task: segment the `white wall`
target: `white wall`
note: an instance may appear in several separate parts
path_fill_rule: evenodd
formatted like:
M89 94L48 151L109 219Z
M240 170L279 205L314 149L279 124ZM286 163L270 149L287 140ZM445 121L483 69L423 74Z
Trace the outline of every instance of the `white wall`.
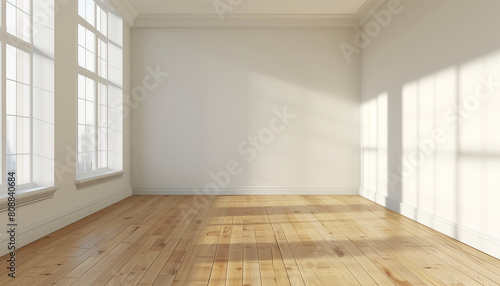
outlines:
M435 0L403 1L401 13L392 15L392 19L367 45L363 52L362 64L363 154L362 195L396 211L490 254L500 258L500 229L497 222L500 217L500 158L500 37L498 33L500 5L499 1ZM491 87L482 83L490 78L494 81ZM380 11L388 9L384 5Z
M55 152L56 169L55 184L58 188L53 198L20 207L17 210L18 232L17 247L23 246L50 233L131 195L130 178L130 118L125 118L124 125L124 175L119 179L111 181L92 187L77 190L75 186L76 172L75 156L70 150L77 150L77 29L77 1L58 1L57 10L55 17ZM129 90L130 65L130 29L125 24L124 31L124 91ZM2 235L0 245L6 245L6 236ZM0 251L3 256L7 251L6 247ZM6 216L6 212L1 212L1 216Z
M340 42L353 38L351 29L193 28L132 29L132 86L144 86L143 80L154 82L148 75L147 67L170 73L166 80L151 88L132 111L133 185L135 194L194 194L193 189L208 186L209 192L218 194L329 193L357 194L359 185L359 59L348 64L338 46ZM296 116L283 131L270 134L268 127L276 111L285 109ZM267 143L259 146L262 150L249 151L248 137L261 134ZM235 165L233 175L219 173L233 160ZM140 95L141 88L134 88L131 95ZM220 181L211 177L210 172L219 174ZM276 127L282 127L280 123L275 123ZM255 157L248 152L255 152Z

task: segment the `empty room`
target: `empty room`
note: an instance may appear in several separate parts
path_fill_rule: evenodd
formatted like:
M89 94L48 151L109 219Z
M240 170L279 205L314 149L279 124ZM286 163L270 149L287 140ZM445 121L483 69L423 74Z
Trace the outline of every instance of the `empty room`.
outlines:
M0 285L28 286L201 285L382 285L500 285L500 0L4 0L0 0L1 123L0 144Z

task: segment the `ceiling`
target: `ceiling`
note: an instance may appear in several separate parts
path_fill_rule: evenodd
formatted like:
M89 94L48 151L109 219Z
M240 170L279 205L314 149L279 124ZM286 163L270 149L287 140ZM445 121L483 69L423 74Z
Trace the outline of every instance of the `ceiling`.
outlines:
M344 14L353 15L360 9L367 0L129 0L139 14L200 14L211 15L218 14L214 3L220 3L224 4L235 3L231 8L233 10L226 12L235 15L253 14L256 15L262 14L295 15L299 14L314 15L337 14Z

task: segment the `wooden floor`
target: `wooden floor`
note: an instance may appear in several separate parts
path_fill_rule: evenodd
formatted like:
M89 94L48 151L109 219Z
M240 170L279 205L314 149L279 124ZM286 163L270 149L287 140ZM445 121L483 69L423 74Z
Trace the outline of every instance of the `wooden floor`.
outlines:
M0 285L189 285L468 285L500 285L500 261L386 209L358 196L222 196L209 198L184 196L133 196L111 206L22 248L17 251L18 260L17 279L8 278L5 267L1 268Z

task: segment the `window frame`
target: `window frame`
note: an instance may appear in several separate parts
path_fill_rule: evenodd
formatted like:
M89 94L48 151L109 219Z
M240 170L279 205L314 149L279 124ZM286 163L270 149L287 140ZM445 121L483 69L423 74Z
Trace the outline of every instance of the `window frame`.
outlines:
M35 85L34 81L35 61L35 54L39 55L35 43L34 27L40 23L34 21L34 0L29 0L29 42L22 36L15 35L8 32L7 5L11 5L15 6L16 12L16 34L18 33L20 22L17 21L18 10L23 10L5 0L0 0L0 5L1 9L0 14L1 19L0 24L0 49L1 71L1 102L2 116L0 117L1 135L0 143L1 147L0 162L0 206L0 212L5 211L8 199L6 179L8 156L19 156L17 148L11 155L7 154L7 117L12 116L16 118L16 132L15 144L18 145L17 131L17 118L22 117L29 119L29 135L27 140L29 141L29 152L24 155L29 155L29 182L16 186L17 205L21 206L53 197L54 193L58 188L52 184L40 186L35 183L34 175L35 171L34 166L34 135L35 131L34 124L35 119L34 112L34 97ZM8 79L7 70L7 47L10 46L16 51L16 72L18 67L18 51L26 52L29 56L29 84L21 83L28 86L29 94L29 116L21 116L17 111L17 86L20 82L16 74L16 80ZM16 114L7 114L7 81L12 81L16 86ZM17 164L17 157L16 160L16 175L18 175ZM21 25L24 30L26 25ZM20 12L27 14L24 10ZM53 159L46 158L53 161Z
M109 132L115 132L109 124L109 115L111 107L109 97L109 87L113 86L121 90L123 100L123 87L116 84L109 79L109 44L117 45L123 52L123 43L115 43L110 37L110 14L113 14L120 19L122 25L124 25L123 17L110 6L102 1L94 1L93 9L94 18L93 16L94 24L89 23L86 18L79 14L80 1L86 2L89 0L77 0L77 33L80 33L80 26L93 33L95 38L94 45L95 54L93 60L93 71L86 68L87 62L85 59L85 66L80 65L80 59L77 58L77 83L81 75L95 82L94 87L93 118L93 146L92 148L94 165L91 170L86 170L85 158L83 164L83 171L79 170L80 153L85 155L88 152L85 145L81 151L79 145L76 152L77 158L76 179L75 183L78 189L87 187L118 178L123 174L123 165L119 170L110 168L109 152ZM104 85L106 92L106 127L101 127L99 119L99 106L103 105L100 101L100 85ZM105 68L106 72L102 77L100 73L100 41L105 42L106 50ZM106 28L105 33L98 30L98 21L102 20L98 16L98 8L106 14ZM104 128L106 130L105 134L106 138L106 151L100 151L99 131ZM100 152L106 152L106 167L100 167L99 151ZM122 68L121 79L123 83L123 65L124 59L122 53ZM82 126L88 125L77 122L77 130ZM77 144L80 145L79 133L77 131ZM121 130L121 143L123 147L123 130ZM77 91L77 100L80 101L80 96ZM89 141L86 136L84 140L85 144ZM81 47L80 43L77 43L77 50ZM77 107L78 114L80 107ZM123 154L120 154L122 158L123 162ZM121 119L123 124L123 117Z

